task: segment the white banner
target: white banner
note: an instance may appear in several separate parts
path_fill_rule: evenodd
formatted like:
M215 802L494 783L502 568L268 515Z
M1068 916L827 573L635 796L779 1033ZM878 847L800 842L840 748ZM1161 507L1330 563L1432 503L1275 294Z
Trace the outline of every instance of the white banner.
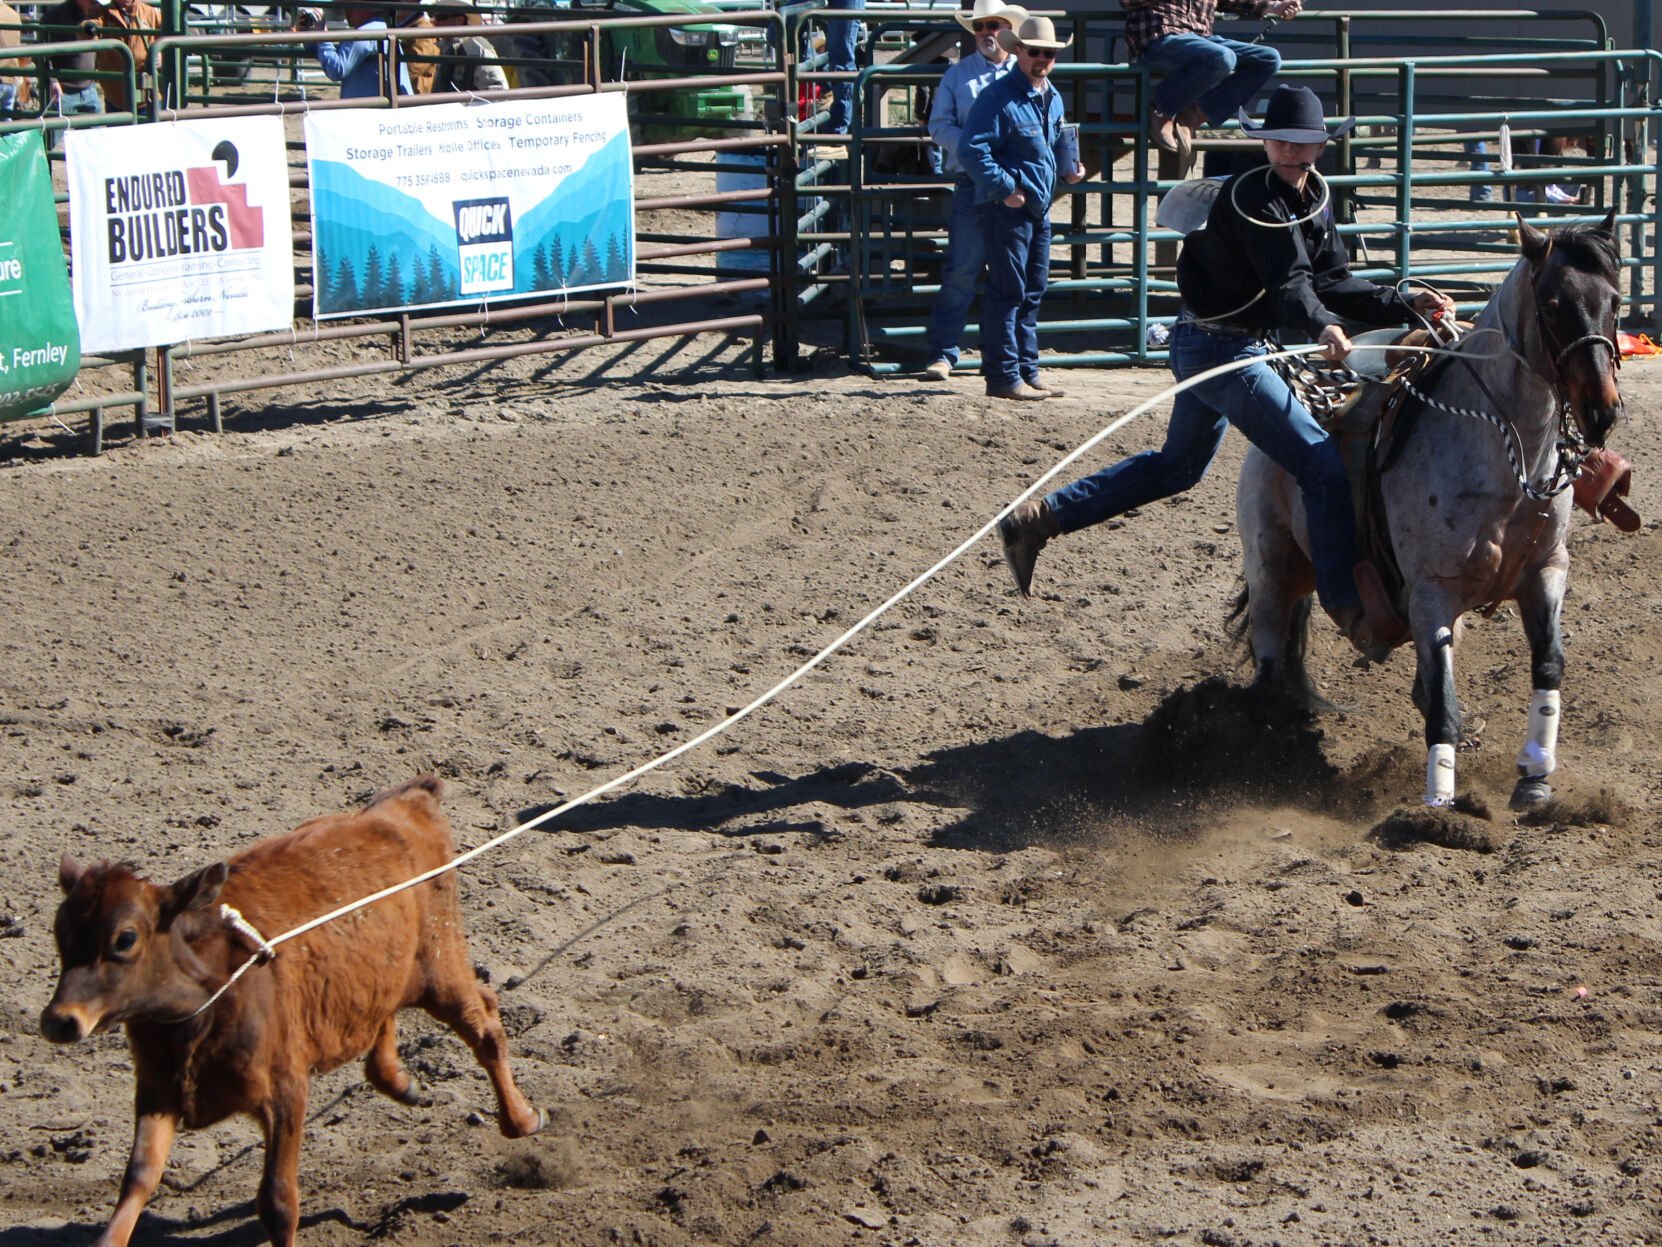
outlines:
M408 308L465 305L630 284L634 276L633 186L626 99L621 92L559 99L439 105L395 110L359 109L309 113L305 123L312 202L315 315L322 318Z
M84 351L113 351L291 327L294 309L293 252L287 160L280 118L252 117L73 130L66 137L75 308Z

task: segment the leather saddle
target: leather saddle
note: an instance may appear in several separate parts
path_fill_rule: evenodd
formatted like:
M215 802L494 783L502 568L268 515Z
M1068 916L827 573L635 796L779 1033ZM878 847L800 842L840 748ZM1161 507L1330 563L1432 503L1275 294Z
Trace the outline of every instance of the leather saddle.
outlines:
M1376 639L1392 648L1412 639L1406 615L1406 585L1394 553L1380 479L1395 458L1423 408L1408 389L1407 381L1424 389L1451 359L1410 351L1384 352L1383 362L1365 370L1363 383L1325 425L1336 440L1349 477L1362 561L1355 570L1355 578ZM1427 329L1413 329L1386 338L1391 344L1408 347L1441 345L1441 340Z

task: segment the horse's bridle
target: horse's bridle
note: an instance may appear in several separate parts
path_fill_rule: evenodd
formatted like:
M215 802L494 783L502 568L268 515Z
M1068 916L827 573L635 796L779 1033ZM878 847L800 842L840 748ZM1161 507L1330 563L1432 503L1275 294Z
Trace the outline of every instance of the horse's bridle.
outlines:
M1562 377L1563 362L1573 350L1588 344L1602 345L1610 352L1613 372L1621 367L1619 345L1610 337L1601 333L1585 334L1562 346L1543 314L1539 292L1533 279L1529 284L1534 322L1548 353L1549 376L1524 355L1507 330L1499 330L1511 357L1546 384L1556 400L1558 421L1557 462L1545 485L1539 488L1530 483L1522 465L1522 443L1514 425L1497 414L1501 405L1471 360L1457 350L1456 357L1464 364L1491 407L1491 411L1457 409L1431 398L1404 380L1409 392L1422 402L1446 410L1481 418L1502 431L1508 457L1522 491L1533 500L1545 502L1568 489L1580 474L1582 464L1591 449L1582 439L1575 423L1573 407Z

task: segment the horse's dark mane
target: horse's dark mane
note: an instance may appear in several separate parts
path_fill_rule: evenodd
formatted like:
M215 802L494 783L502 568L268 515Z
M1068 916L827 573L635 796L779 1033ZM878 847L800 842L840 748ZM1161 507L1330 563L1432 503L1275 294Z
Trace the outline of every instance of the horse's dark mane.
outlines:
M1554 246L1566 253L1566 257L1574 267L1596 269L1609 278L1616 279L1620 272L1620 258L1614 237L1597 226L1585 225L1569 225L1551 232Z

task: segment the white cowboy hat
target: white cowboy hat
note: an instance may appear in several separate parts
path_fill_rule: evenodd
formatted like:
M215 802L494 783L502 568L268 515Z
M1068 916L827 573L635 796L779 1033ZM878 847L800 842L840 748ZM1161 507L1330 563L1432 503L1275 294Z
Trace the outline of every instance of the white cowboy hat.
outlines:
M1063 50L1071 45L1072 37L1065 41L1057 40L1053 23L1048 17L1030 15L1025 17L1011 30L998 32L999 43L1006 51L1015 52L1021 47Z
M990 20L1004 20L1013 27L1019 24L1027 15L1026 10L1018 6L1006 4L999 0L975 0L973 7L970 11L959 11L955 16L955 20L962 26L973 33L974 22Z

